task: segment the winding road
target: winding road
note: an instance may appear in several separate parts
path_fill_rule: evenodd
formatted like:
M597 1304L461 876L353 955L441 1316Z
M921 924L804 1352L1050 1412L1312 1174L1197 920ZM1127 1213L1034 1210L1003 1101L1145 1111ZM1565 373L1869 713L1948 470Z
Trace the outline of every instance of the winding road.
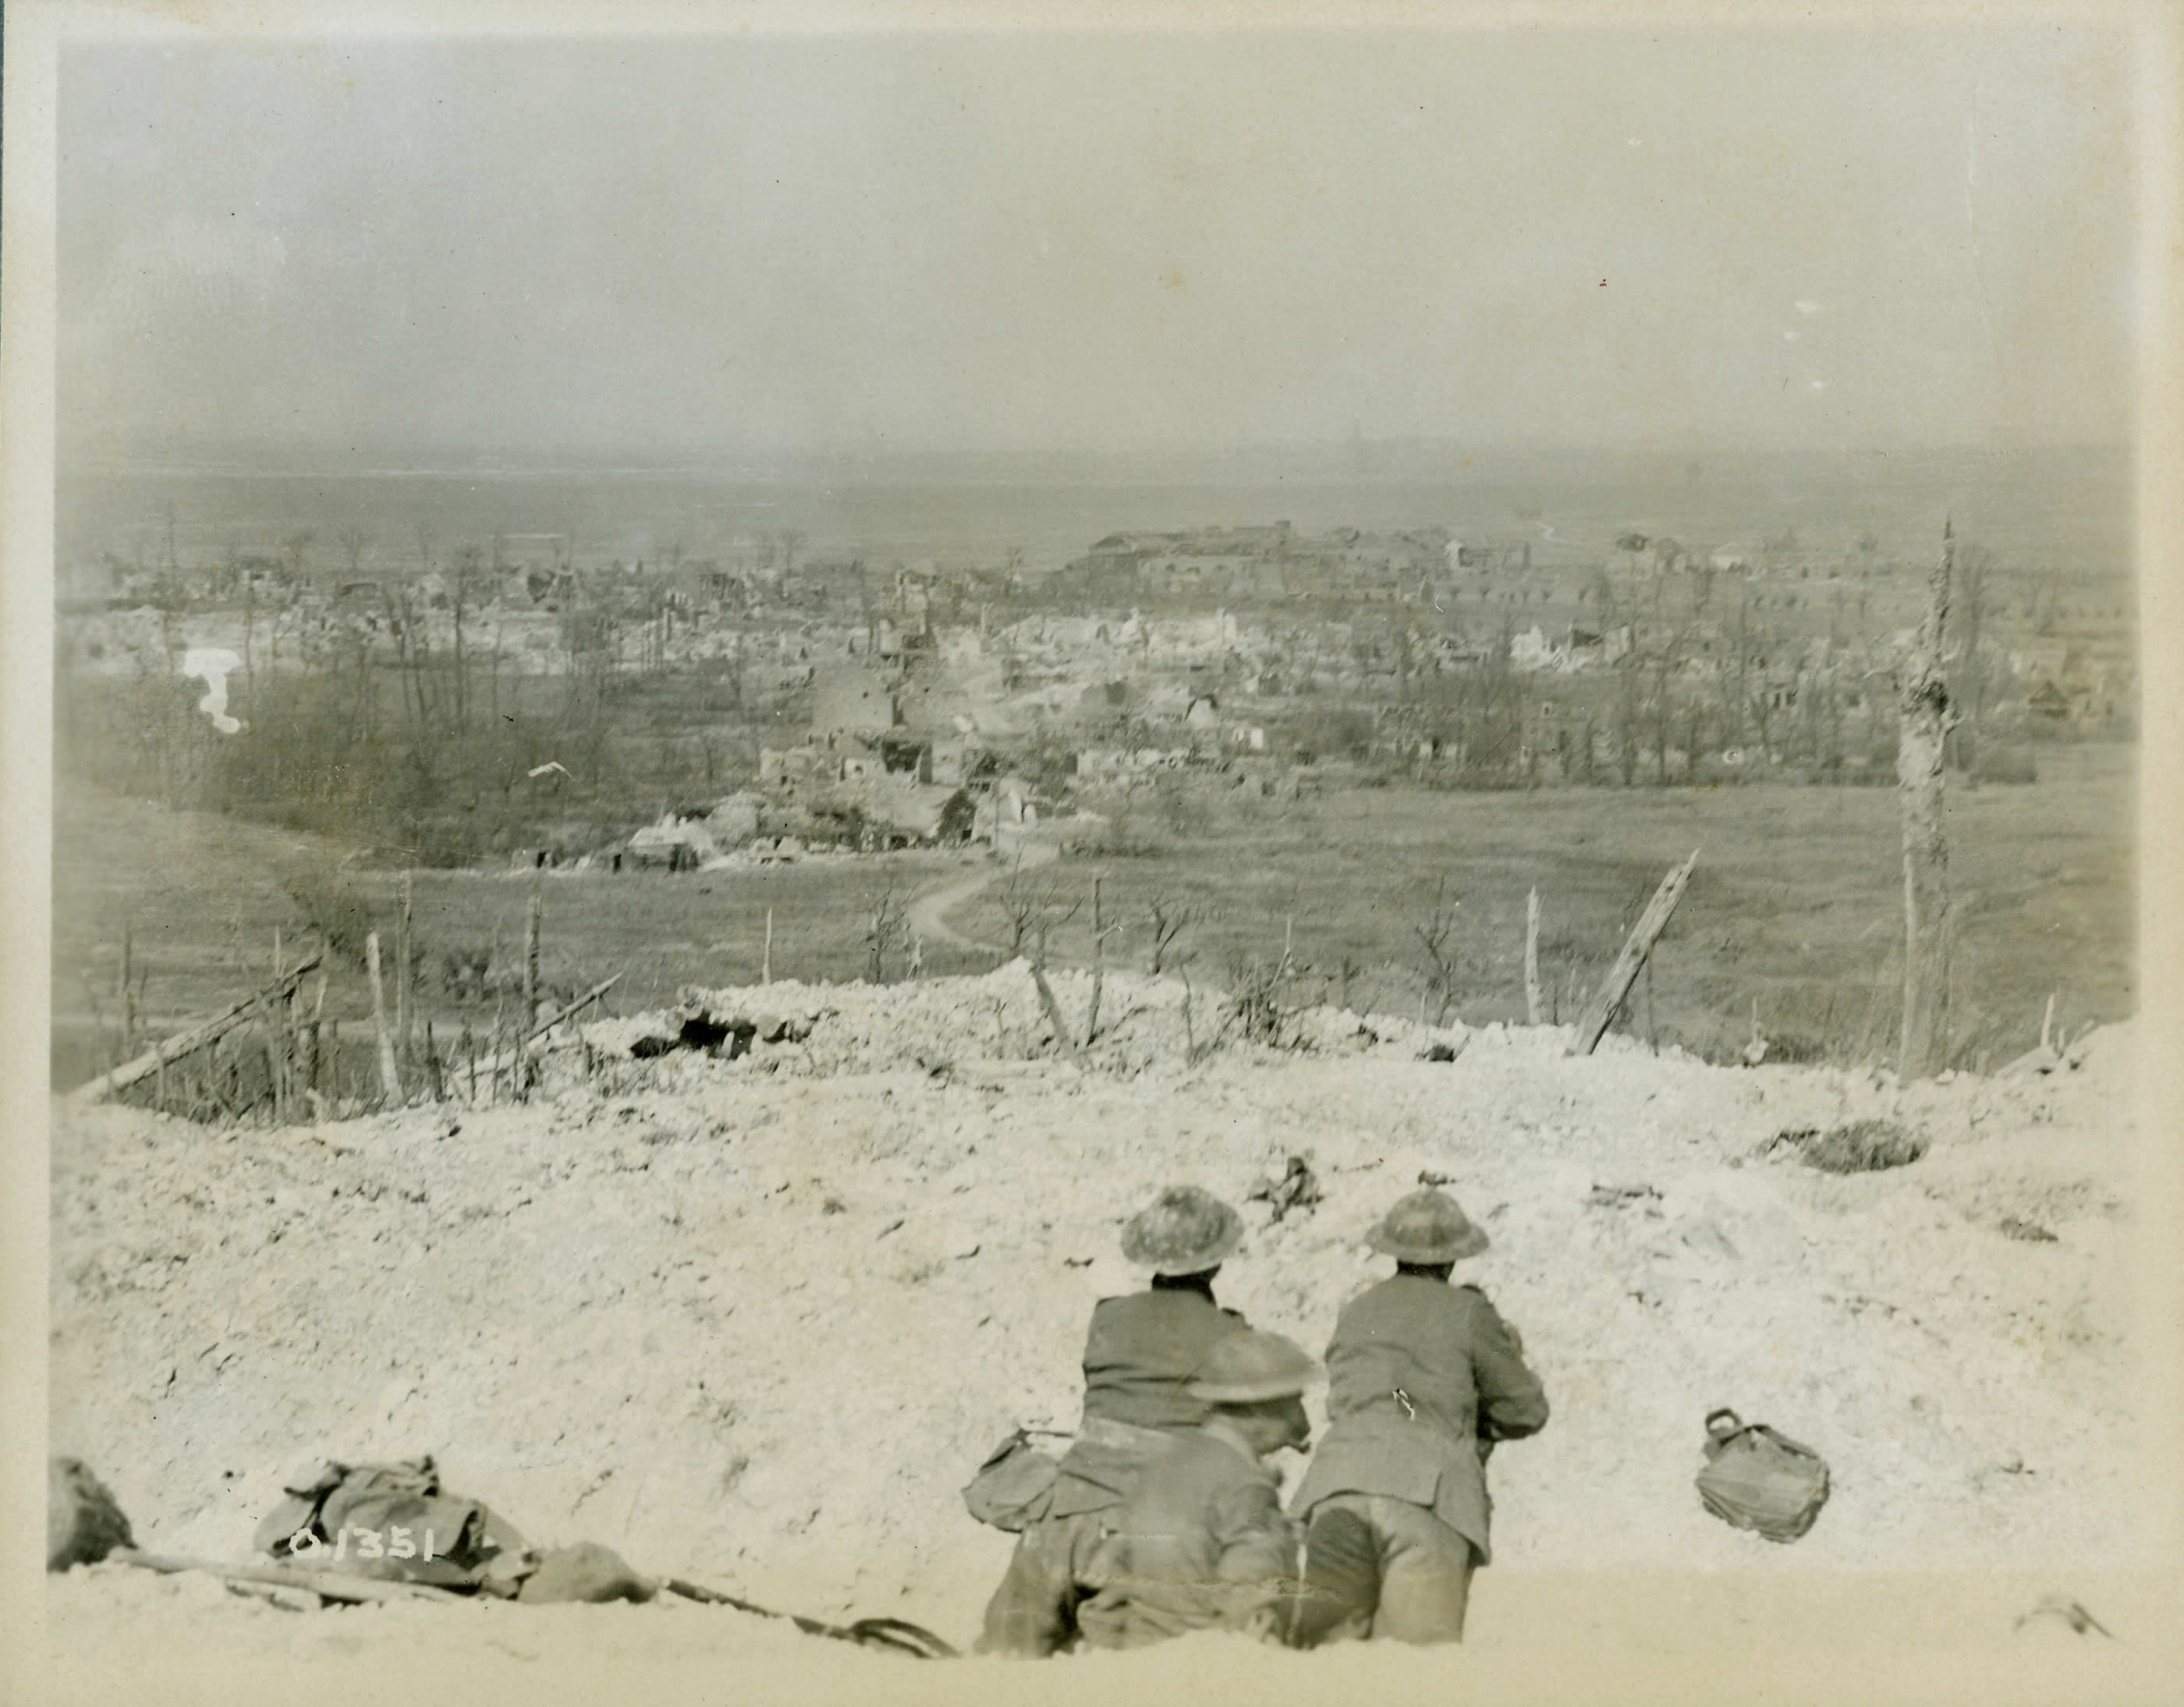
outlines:
M983 888L1015 869L1015 862L993 857L962 876L951 878L914 899L908 909L907 925L913 937L922 937L928 942L998 955L1006 953L1003 946L967 936L950 926L946 916L977 895ZM1025 837L1017 844L1022 864L1027 870L1054 862L1059 856L1058 846L1048 842Z

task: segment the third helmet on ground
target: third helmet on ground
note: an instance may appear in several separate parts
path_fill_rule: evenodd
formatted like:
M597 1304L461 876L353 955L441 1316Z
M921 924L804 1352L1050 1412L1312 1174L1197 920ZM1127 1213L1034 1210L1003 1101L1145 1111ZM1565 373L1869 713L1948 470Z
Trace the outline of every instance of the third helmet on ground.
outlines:
M1123 1232L1122 1247L1125 1258L1160 1275L1182 1275L1201 1272L1216 1266L1235 1248L1242 1235L1242 1220L1236 1210L1201 1188L1185 1186L1167 1188L1152 1204L1131 1219Z
M1452 1196L1429 1187L1413 1192L1398 1200L1368 1234L1367 1243L1374 1249L1403 1261L1421 1264L1451 1262L1478 1254L1489 1246L1485 1232L1471 1221Z

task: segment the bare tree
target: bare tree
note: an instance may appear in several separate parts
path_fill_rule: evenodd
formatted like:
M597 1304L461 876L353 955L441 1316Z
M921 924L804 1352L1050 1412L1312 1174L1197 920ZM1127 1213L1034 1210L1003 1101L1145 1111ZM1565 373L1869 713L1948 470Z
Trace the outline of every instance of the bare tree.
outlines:
M1062 902L1058 884L1052 879L1041 880L1026 874L1020 854L1006 879L993 891L994 904L1011 925L1010 957L1028 957L1038 966L1045 965L1050 936L1077 914L1078 901Z
M1988 579L1994 564L1991 553L1975 543L1960 546L1956 553L1950 612L1955 628L1951 676L1953 703L1960 710L1965 725L1975 726L1984 709L1988 684L1986 665L1980 653L1987 597Z
M876 984L889 981L889 969L908 947L907 903L899 892L897 879L891 870L885 887L870 915L864 940L867 951L867 981Z
M1196 949L1178 953L1178 940L1183 933L1201 920L1200 909L1178 901L1164 893L1156 892L1146 902L1145 913L1151 942L1150 975L1158 977L1165 967L1180 967L1196 959Z
M1232 951L1228 959L1229 998L1224 1011L1223 1033L1234 1024L1246 1040L1279 1048L1293 1039L1286 1031L1297 1014L1311 1004L1302 998L1299 988L1312 970L1295 959L1289 932L1285 932L1282 952L1277 959L1251 954L1240 950Z
M1669 753L1674 706L1670 685L1685 655L1687 639L1683 631L1664 632L1656 638L1652 660L1653 678L1651 707L1653 739L1657 759L1657 783L1664 787L1669 782Z
M465 621L467 601L473 586L484 575L485 553L473 542L466 542L457 550L453 559L449 593L453 625L454 714L458 731L468 728L469 686L465 648Z
M1615 668L1617 691L1611 709L1613 737L1616 751L1616 760L1622 783L1626 788L1634 786L1637 767L1641 709L1640 658L1635 651L1618 660Z
M289 580L292 586L300 586L304 580L307 552L315 538L315 531L308 529L299 529L288 533L281 541L281 549L287 561Z
M337 543L346 557L349 574L353 579L360 574L363 559L374 542L374 537L361 526L351 525L343 527L337 535Z
M1447 881L1445 876L1438 881L1431 910L1412 921L1412 932L1422 954L1426 998L1435 1005L1435 1024L1444 1023L1457 997L1459 970L1456 928L1461 904L1447 896Z

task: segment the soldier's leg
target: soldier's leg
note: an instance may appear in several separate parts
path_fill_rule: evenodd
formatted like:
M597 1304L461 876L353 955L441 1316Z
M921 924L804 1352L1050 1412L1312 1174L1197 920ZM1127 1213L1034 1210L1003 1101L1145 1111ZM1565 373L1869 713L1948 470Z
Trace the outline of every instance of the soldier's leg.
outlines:
M1006 1573L986 1609L978 1652L1031 1657L1048 1657L1069 1643L1076 1634L1078 1571L1098 1537L1100 1521L1097 1513L1033 1521L1020 1534Z
M1475 1557L1468 1539L1436 1518L1428 1508L1377 1495L1372 1498L1369 1515L1382 1548L1381 1591L1371 1631L1373 1639L1420 1643L1461 1642Z
M1327 1642L1360 1637L1370 1632L1380 1593L1380 1544L1358 1495L1336 1495L1317 1503L1311 1512L1306 1532L1304 1583L1289 1638L1292 1646L1311 1649Z

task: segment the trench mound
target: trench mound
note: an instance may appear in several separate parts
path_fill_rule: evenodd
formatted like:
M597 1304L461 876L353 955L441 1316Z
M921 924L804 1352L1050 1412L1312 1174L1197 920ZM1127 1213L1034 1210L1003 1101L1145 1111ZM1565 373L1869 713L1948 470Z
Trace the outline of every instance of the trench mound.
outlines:
M1224 1054L1382 1059L1453 1059L1466 1040L1467 1030L1271 998L1255 1005L1180 978L1051 969L1044 993L1029 964L1020 958L988 974L891 984L810 985L788 980L755 987L685 988L674 1008L585 1025L580 1048L561 1047L541 1064L551 1087L589 1081L626 1088L710 1081L723 1066L741 1074L825 1078L905 1070L941 1077L1062 1058L1098 1074L1130 1076L1157 1065L1194 1065Z
M967 1516L957 1492L992 1446L1021 1422L1067 1430L1074 1421L1083 1326L1094 1299L1137 1283L1116 1250L1121 1220L1162 1183L1193 1180L1244 1205L1249 1233L1220 1280L1224 1303L1317 1348L1348 1296L1384 1270L1360 1241L1385 1204L1425 1177L1446 1182L1495 1242L1472 1271L1520 1329L1555 1407L1546 1432L1494 1458L1496 1570L1986 1568L2005 1558L2114 1567L2138 1555L2130 1493L2135 1433L2128 1325L2131 1029L2097 1033L2074 1072L1927 1085L1806 1067L1716 1068L1610 1038L1591 1059L1565 1059L1565 1031L1498 1027L1462 1035L1332 1018L1311 1051L1229 1048L1193 1060L1175 986L1110 981L1116 1029L1084 1058L1056 1056L1028 975L1008 969L984 981L706 993L668 1014L599 1024L554 1055L527 1106L411 1111L312 1127L208 1129L133 1109L56 1104L53 1145L52 1448L91 1463L152 1549L240 1559L294 1459L437 1455L449 1486L482 1497L540 1541L600 1540L636 1563L817 1614L895 1612L967 1641L1011 1543ZM1836 1490L1814 1531L1789 1549L1730 1530L1705 1514L1691 1487L1709 1409L1772 1423L1827 1456ZM1883 1120L1923 1147L1906 1165L1841 1175L1802 1165L1782 1135L1845 1128ZM682 1038L694 1007L728 1034L761 1007L794 1023L739 1050ZM1320 1194L1276 1216L1297 1157ZM1065 1014L1081 1016L1089 990L1078 976L1053 981Z

